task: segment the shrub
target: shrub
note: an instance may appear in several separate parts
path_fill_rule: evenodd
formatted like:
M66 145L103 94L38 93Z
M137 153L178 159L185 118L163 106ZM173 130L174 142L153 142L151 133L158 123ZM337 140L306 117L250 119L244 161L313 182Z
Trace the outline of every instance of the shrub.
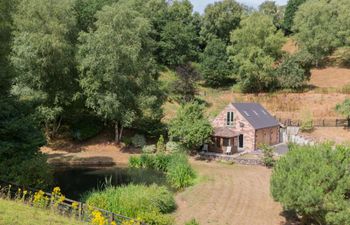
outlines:
M125 145L127 147L132 145L132 139L129 137L123 137L122 141Z
M135 134L131 139L132 145L135 147L141 147L141 148L146 145L146 141L144 136L139 134Z
M174 154L167 170L167 179L170 184L175 188L180 189L187 187L193 184L193 180L194 180L196 176L195 172L189 163L186 155L182 154Z
M82 116L84 117L80 118L73 122L71 126L72 130L72 135L73 139L80 141L84 141L96 136L99 132L100 133L103 128L103 124L101 121L94 117L90 116Z
M145 145L144 147L143 145L142 152L142 153L147 154L151 154L156 152L156 146L154 145Z
M313 124L313 120L312 116L310 112L305 112L307 113L304 113L301 123L300 130L303 132L311 132L314 128Z
M197 219L191 219L191 220L185 223L185 225L199 225L199 223L195 220Z
M165 152L166 148L164 141L164 139L163 135L161 135L158 141L156 146L157 148L157 152Z
M128 165L130 166L128 167L135 168L141 168L142 166L141 160L140 157L135 156L131 156L129 159Z
M172 221L170 216L163 214L173 212L176 207L175 201L172 193L162 186L153 185L149 186L141 185L135 185L131 184L127 186L117 187L110 187L102 191L94 191L88 194L86 198L86 203L92 206L104 209L133 218L139 218L149 224L168 224Z
M166 143L166 150L172 153L182 152L186 152L187 150L184 146L177 142L170 141Z
M344 47L341 47L336 50L333 54L332 57L334 60L337 66L341 66L348 67L350 66L350 47L348 46Z
M261 147L263 154L263 161L264 165L268 167L272 167L274 165L275 161L273 157L274 157L274 149L270 146L264 144L264 145L261 146Z

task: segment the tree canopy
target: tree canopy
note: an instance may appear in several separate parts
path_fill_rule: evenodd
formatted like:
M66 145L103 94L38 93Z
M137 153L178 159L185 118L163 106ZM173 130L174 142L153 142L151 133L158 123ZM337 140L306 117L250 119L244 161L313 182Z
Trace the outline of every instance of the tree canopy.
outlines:
M246 92L250 92L254 91L257 92L267 90L274 85L275 79L272 72L274 62L281 57L281 48L285 40L281 31L278 31L274 25L271 17L259 13L255 13L241 20L240 28L235 30L231 34L231 44L228 49L229 53L229 59L237 69L238 78L241 86L241 89Z
M176 117L170 122L169 131L170 136L175 138L179 138L181 143L190 149L199 147L209 140L211 134L213 130L208 120L204 115L202 106L195 102L193 102L182 105L177 112Z
M289 0L286 7L284 17L283 27L287 34L292 32L292 28L294 23L294 19L295 15L299 8L299 6L305 2L307 1L305 0Z
M281 203L286 210L292 210L302 217L303 224L350 224L348 213L350 209L349 195L350 178L349 168L350 158L350 148L345 146L336 146L334 150L331 144L323 144L314 146L294 146L285 156L278 160L273 170L271 181L271 191L273 198Z
M80 65L80 84L86 97L86 104L100 116L106 120L115 123L116 141L119 142L122 132L123 127L131 126L134 121L140 114L140 106L145 103L142 99L155 93L151 90L158 87L153 78L156 74L154 63L149 44L151 43L150 35L151 27L150 22L138 12L133 10L125 4L117 3L110 6L105 6L97 15L96 30L81 34L79 39L81 43L78 54ZM156 96L148 100L157 100Z

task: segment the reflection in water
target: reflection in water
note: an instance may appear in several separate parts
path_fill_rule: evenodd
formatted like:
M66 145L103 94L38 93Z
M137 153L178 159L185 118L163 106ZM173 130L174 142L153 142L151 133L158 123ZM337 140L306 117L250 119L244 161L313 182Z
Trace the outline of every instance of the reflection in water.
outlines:
M71 199L80 200L83 194L91 190L98 189L103 189L105 182L109 183L114 186L117 186L130 183L143 184L151 184L155 183L161 185L166 185L165 175L157 171L145 169L118 168L114 167L115 168L104 168L88 169L74 168L60 169L56 170L54 175L55 181L55 185L60 187L65 196Z

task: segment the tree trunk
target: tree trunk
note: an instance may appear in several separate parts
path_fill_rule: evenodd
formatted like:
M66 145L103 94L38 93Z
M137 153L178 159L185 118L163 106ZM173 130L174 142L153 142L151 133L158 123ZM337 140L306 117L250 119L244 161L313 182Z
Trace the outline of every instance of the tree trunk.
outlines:
M123 127L121 124L120 126L118 122L116 122L115 125L115 141L118 145L120 143L122 136L123 131Z
M120 138L119 133L119 125L117 121L115 124L115 141L118 145L120 143L120 139L119 136Z

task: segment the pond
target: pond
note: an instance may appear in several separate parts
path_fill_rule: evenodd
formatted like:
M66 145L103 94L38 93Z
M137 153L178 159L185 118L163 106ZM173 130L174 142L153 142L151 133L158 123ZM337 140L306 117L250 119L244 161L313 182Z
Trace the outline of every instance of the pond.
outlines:
M165 177L163 173L157 171L146 169L142 169L119 167L113 167L111 168L60 168L55 170L54 175L54 180L55 186L59 186L63 194L68 198L75 200L81 200L84 194L92 190L99 190L103 189L107 185L118 186L127 184L131 183L140 184L145 184L147 185L155 183L161 185L167 185Z

